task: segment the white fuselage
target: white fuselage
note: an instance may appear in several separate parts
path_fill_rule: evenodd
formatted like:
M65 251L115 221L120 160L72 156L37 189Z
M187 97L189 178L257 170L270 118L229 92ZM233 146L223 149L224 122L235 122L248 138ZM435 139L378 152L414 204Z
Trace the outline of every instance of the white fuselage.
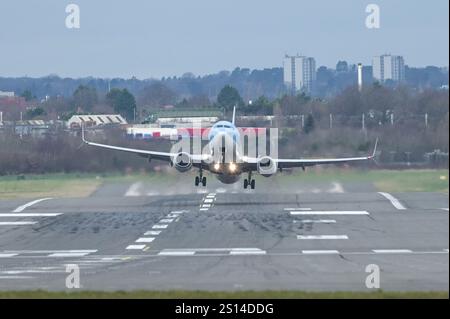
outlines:
M230 184L234 183L238 181L242 172L240 168L241 156L239 152L240 148L240 135L238 130L235 125L227 121L220 121L213 125L208 135L208 141L209 139L208 147L210 152L213 156L213 162L209 164L211 172L215 173L217 178L223 183Z

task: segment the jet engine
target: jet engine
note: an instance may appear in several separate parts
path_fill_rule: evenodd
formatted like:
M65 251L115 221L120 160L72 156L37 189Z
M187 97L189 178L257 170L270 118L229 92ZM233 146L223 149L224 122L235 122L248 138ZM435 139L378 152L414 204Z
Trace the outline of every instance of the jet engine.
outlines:
M180 172L185 172L189 171L192 167L192 159L190 155L188 153L180 152L172 159L172 165Z
M277 172L277 163L271 158L267 156L265 156L260 159L257 164L258 173L263 176L265 177L269 177L273 175Z

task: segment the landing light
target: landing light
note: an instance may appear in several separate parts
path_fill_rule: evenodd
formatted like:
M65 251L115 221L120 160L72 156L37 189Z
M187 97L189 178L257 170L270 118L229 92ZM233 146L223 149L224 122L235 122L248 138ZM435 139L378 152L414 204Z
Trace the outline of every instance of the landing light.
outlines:
M230 172L235 172L237 168L236 164L235 163L231 163L230 162L229 167Z
M219 163L215 163L214 166L214 168L217 172L220 168L220 164Z

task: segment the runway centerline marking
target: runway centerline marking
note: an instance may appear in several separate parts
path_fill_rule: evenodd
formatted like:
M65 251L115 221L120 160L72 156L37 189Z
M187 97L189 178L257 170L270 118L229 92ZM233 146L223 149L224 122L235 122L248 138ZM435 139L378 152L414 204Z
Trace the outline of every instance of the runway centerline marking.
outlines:
M128 250L142 250L147 246L145 245L130 245L125 248Z
M37 223L38 222L28 221L25 221L21 222L0 222L0 226L16 226L33 225Z
M153 237L142 237L138 239L134 242L139 243L149 243L154 241L156 239Z
M368 215L370 214L366 211L291 211L290 214L293 215Z
M297 239L302 240L344 240L349 239L347 235L297 235Z
M406 207L402 205L400 201L396 198L390 194L388 193L383 192L377 192L384 197L389 200L394 207L398 210L406 210Z
M153 224L152 229L165 229L169 226L167 224L161 225L155 224L157 225L154 225Z
M284 208L284 210L291 211L310 211L313 209L311 208Z
M160 231L148 231L144 233L144 236L150 236L148 235L155 236L156 236L160 234L162 232Z
M44 201L50 200L53 198L41 198L27 203L23 205L18 207L14 210L11 212L15 213L19 213L23 211L27 208Z

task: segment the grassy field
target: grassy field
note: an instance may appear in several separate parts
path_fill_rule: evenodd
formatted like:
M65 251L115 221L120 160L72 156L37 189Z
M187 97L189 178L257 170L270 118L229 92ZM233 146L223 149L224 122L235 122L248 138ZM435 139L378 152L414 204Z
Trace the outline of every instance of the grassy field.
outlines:
M150 181L163 184L176 179L176 174L155 173L151 174L142 173L129 175L113 174L99 176L92 174L60 174L13 176L6 176L0 177L0 199L47 197L85 197L90 195L103 183L116 183L142 181ZM448 170L367 170L369 171L350 169L311 169L306 172L296 171L292 174L280 174L276 177L287 183L294 183L298 181L307 182L325 182L329 181L346 182L368 182L374 184L379 191L394 192L449 192L448 174Z
M294 174L283 177L288 182L293 182L300 180L303 182L329 182L333 181L340 182L368 182L373 184L379 191L392 192L449 192L449 170L366 170L344 169L311 169L304 172L296 171Z
M387 292L383 291L367 292L314 292L292 291L263 291L259 292L251 291L227 292L186 291L165 291L161 292L155 291L136 291L126 292L122 291L112 292L85 291L77 292L50 292L38 290L39 291L22 291L0 292L0 299L16 298L37 299L45 299L49 298L56 299L106 299L110 298L119 299L214 299L449 299L449 292Z
M85 174L60 174L8 176L0 176L0 199L28 198L43 197L86 197L92 194L98 187L104 183L117 183L141 181L167 182L171 177L165 174L137 174L125 175L117 173L113 173L105 175Z

